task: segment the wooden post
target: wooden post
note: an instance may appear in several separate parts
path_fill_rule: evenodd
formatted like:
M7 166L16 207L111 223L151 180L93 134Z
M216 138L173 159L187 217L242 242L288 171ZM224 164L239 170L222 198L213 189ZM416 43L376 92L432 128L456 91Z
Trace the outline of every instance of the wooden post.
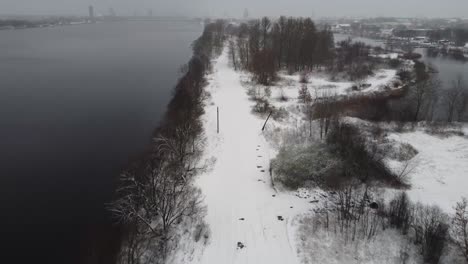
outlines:
M217 107L217 132L219 135L219 107Z
M272 112L270 112L270 113L264 124L264 126L263 126L262 130L263 132L269 119L272 114Z

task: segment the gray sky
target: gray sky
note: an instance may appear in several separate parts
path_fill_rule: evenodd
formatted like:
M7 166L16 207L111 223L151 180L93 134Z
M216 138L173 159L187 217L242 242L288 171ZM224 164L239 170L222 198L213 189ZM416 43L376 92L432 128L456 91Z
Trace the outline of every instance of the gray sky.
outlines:
M272 16L284 15L321 17L326 16L389 16L446 17L468 17L468 0L0 0L0 14L34 14L39 15L56 14L86 14L88 5L92 4L98 13L108 13L109 8L113 7L118 14L146 13L148 9L152 8L155 15L168 15L221 16L226 13L231 16L241 16L244 8L248 8L252 16L261 16L265 15Z

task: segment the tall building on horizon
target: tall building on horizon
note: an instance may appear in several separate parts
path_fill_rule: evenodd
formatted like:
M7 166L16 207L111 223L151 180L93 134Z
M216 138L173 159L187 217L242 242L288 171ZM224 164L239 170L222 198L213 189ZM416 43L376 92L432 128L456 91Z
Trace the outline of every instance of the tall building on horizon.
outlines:
M91 21L93 21L95 17L94 16L94 8L91 4L88 9L89 9L89 17Z

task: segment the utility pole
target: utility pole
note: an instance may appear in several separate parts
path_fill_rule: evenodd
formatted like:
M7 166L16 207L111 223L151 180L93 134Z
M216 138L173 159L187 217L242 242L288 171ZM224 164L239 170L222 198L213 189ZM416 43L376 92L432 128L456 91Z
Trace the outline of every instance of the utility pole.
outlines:
M217 107L217 132L219 135L219 107Z
M268 116L268 117L265 122L263 126L262 131L264 131L267 123L269 119L273 112L271 111L269 115Z

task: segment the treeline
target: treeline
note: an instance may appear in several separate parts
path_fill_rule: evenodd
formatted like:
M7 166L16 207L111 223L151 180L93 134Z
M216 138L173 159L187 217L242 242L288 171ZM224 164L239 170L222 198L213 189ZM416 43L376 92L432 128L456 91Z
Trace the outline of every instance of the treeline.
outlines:
M386 120L394 121L413 122L423 121L434 122L463 122L467 120L468 110L468 86L461 75L455 80L446 86L444 86L432 69L423 62L415 61L413 72L401 71L398 74L402 80L414 80L408 87L407 94L403 97L397 100L389 100L385 106L387 114Z
M317 227L342 237L345 244L359 243L359 241L371 241L389 228L397 230L405 239L416 247L424 262L431 264L438 264L444 255L448 255L447 251L450 244L454 245L460 255L468 260L468 201L464 198L454 206L455 214L452 218L436 206L430 206L411 202L405 192L398 194L387 203L380 199L376 199L374 189L358 184L350 184L336 192L336 202L329 207L316 212L316 219ZM400 263L407 263L410 258L410 248L402 245L399 257Z
M58 17L54 18L49 18L37 20L28 20L14 19L10 19L0 20L0 28L5 28L9 27L16 28L31 28L49 25L70 24L70 23L75 22L81 21L84 20L79 18L73 17Z
M273 21L266 17L260 20L253 20L248 23L244 23L229 32L236 37L236 41L230 42L230 51L235 67L245 69L251 71L259 83L267 85L271 83L276 77L276 72L282 69L286 69L290 72L294 72L313 69L315 67L326 65L330 63L334 57L334 42L332 32L327 28L320 30L310 18L287 18L282 16L278 20Z
M468 85L461 75L445 87L431 68L424 63L419 61L415 61L413 68L409 70L405 69L400 69L397 74L401 82L405 83L404 89L394 91L390 91L379 94L362 95L336 98L324 96L320 100L316 101L313 107L315 115L314 119L324 120L328 120L332 117L345 115L367 120L375 121L417 122L421 121L450 123L455 122L464 122L468 120ZM362 69L366 71L367 67L361 65Z
M446 29L442 29L432 30L427 33L427 38L428 36L431 41L448 40L452 41L458 46L464 46L467 42L468 44L468 29L464 28L444 28Z
M201 142L202 126L200 117L203 113L204 89L206 82L205 75L210 69L210 59L221 50L224 40L224 21L207 24L201 37L193 43L193 56L185 69L185 73L174 89L174 95L168 106L166 114L160 126L154 133L153 142L148 151L122 174L115 201L110 205L109 209L115 217L116 221L126 227L126 232L118 263L134 264L139 263L164 263L169 254L177 245L181 238L177 231L179 226L193 224L202 219L203 210L201 192L193 185L193 177L204 168L199 167L198 161L203 150Z

